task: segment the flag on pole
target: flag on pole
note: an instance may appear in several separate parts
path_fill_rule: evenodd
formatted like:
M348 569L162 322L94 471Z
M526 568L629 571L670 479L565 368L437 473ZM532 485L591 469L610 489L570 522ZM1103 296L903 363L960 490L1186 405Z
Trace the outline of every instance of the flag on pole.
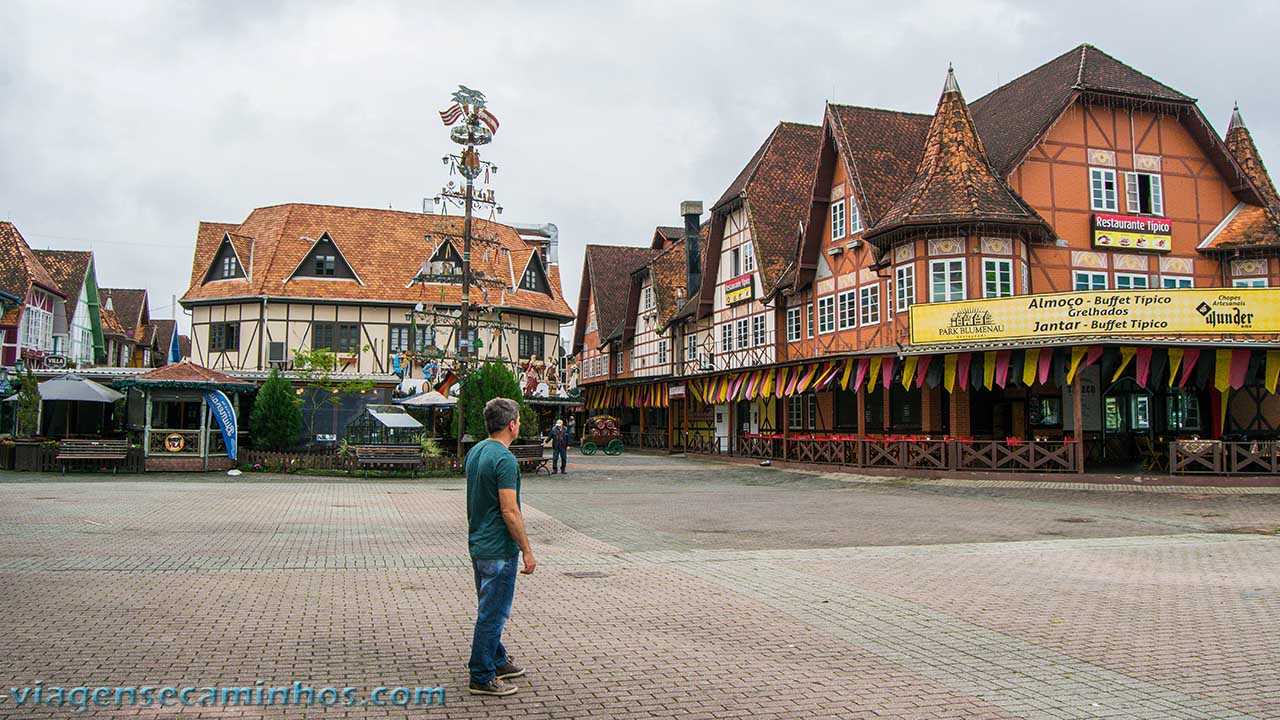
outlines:
M477 113L479 119L492 133L496 133L499 127L499 121L492 113L485 108L481 108Z
M447 109L439 112L441 118L444 125L450 126L456 123L462 116L464 111L461 105L455 102Z

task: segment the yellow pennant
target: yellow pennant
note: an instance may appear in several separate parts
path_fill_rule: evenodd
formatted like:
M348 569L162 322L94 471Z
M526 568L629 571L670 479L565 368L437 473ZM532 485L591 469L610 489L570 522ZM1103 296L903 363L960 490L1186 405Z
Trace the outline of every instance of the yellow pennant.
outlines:
M855 361L853 358L849 358L846 362L840 381L841 390L845 390L847 389L854 366Z
M1081 362L1087 353L1089 346L1081 345L1076 345L1071 347L1071 359L1066 381L1068 385L1072 383Z
M997 351L988 351L983 353L983 384L986 389L991 390L994 386L995 368L997 356Z
M948 354L944 356L944 387L949 394L953 392L956 379L956 375L958 355L954 354Z
M1031 387L1034 383L1037 371L1040 349L1038 348L1033 348L1025 351L1024 356L1023 376L1022 378L1024 386Z
M866 381L869 393L873 388L879 387L882 383L881 374L882 356L877 355L872 357Z
M1112 377L1111 382L1117 381L1132 360L1136 353L1136 348L1132 347L1120 347L1121 358L1121 362L1119 366Z
M1215 366L1215 387L1223 396L1222 414L1225 416L1226 412L1226 392L1230 387L1230 372L1232 356L1232 350L1228 349L1219 349L1216 351Z
M1278 381L1280 378L1280 350L1268 350L1266 353L1266 360L1264 382L1267 391L1272 394L1276 394Z
M1185 350L1182 348L1171 348L1168 350L1169 366L1169 379L1168 381L1169 387L1173 387L1176 378L1184 356Z
M774 378L776 374L776 370L772 369L766 369L762 379L762 386L760 394L762 397L766 397L770 396L772 391Z
M907 357L905 360L902 377L901 381L904 389L909 389L910 385L915 373L919 358L919 356L912 355Z

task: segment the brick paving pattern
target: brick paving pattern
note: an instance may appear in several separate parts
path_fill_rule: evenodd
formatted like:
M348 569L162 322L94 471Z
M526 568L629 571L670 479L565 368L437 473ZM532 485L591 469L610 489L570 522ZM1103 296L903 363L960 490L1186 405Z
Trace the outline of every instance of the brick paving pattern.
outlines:
M570 476L527 478L523 499L540 570L519 580L507 646L531 671L513 698L480 700L466 694L465 667L475 607L460 480L362 481L245 476L239 483L203 477L125 480L0 477L0 694L41 679L45 685L283 685L297 680L315 686L445 686L445 707L251 707L91 709L88 713L15 707L12 698L0 698L0 717L597 718L1280 718L1280 632L1280 497L1262 488L1241 492L1177 490L1132 492L1042 484L984 484L963 480L891 481L630 454L617 458L575 458Z

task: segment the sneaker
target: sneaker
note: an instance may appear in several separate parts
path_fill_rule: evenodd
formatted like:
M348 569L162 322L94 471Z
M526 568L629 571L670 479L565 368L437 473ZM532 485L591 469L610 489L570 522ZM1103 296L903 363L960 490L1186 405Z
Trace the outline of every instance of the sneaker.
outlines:
M496 678L500 680L510 678L514 678L524 676L526 671L525 668L518 665L509 658L504 665L496 669Z
M469 692L474 695L507 696L517 693L518 687L499 678L496 678L486 683L478 683L472 679L469 684Z

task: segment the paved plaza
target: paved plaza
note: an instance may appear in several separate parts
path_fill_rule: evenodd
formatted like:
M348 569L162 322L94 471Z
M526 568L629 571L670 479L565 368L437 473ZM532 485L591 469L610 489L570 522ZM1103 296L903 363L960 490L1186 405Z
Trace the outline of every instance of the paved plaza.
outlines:
M466 693L466 664L474 606L461 479L371 481L220 475L131 479L0 476L0 696L0 717L343 717L538 718L1280 718L1280 492L1191 488L1118 491L1008 483L870 478L629 454L615 458L574 456L570 475L526 477L523 498L539 570L519 580L507 648L531 670L514 698L477 700ZM16 707L11 687L49 686L265 686L445 687L444 707L142 707L67 709Z

